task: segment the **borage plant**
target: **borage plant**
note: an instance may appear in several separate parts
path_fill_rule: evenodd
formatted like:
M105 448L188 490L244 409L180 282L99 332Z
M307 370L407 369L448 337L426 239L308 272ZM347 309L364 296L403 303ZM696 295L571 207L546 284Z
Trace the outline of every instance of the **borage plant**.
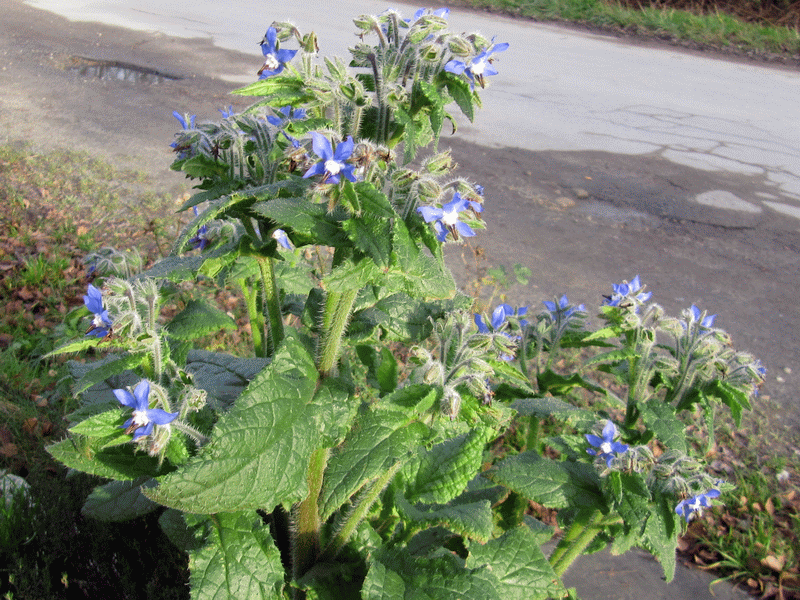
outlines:
M451 154L434 150L453 103L471 121L486 77L498 73L492 63L508 45L447 30L447 9L419 11L408 21L392 10L354 20L361 38L348 61L315 58L316 40L286 23L273 23L264 37L262 79L236 92L259 100L238 115L228 108L219 123L196 123L194 116L180 114L174 168L197 180L197 192L182 208L196 213L169 257L127 280L99 260L85 300L92 326L85 337L61 347L59 354L91 349L103 359L70 364L83 405L72 417L71 437L49 448L67 466L112 480L94 489L83 512L98 519L125 520L159 509L164 530L189 555L194 598L352 598L523 599L572 596L559 578L579 554L610 546L615 553L640 545L658 557L670 579L681 524L712 504L723 484L708 475L687 439L684 417L702 413L712 433L714 410L721 402L738 418L763 371L751 356L736 352L711 318L694 306L677 319L666 317L637 279L615 286L601 310L602 328L590 330L585 309L561 297L539 311L500 305L489 315L471 315L471 299L458 293L441 248L482 229L483 187L453 173ZM209 351L223 330L235 330L252 343L252 352ZM531 503L557 512L557 523L538 520ZM242 299L239 322L228 313L232 296ZM558 535L553 552L541 548ZM588 396L600 409L584 408Z

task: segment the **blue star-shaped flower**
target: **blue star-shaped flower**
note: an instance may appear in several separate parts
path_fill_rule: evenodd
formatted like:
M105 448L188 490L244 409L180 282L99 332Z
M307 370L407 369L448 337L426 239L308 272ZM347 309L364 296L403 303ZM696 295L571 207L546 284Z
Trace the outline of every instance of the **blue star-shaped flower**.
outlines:
M354 146L352 135L337 145L334 152L330 141L324 136L316 132L311 132L313 152L323 160L316 163L304 174L303 179L316 175L323 175L322 182L339 183L341 174L352 182L356 181L354 170L355 166L345 162L352 154Z
M264 37L260 43L265 60L264 64L257 73L260 79L264 79L279 74L284 70L285 66L296 54L298 50L278 49L277 30L273 27L269 27Z
M469 65L459 60L451 60L445 65L444 70L451 73L456 74L466 73L471 82L470 89L474 90L476 80L482 88L486 87L484 77L499 74L492 64L491 55L508 49L509 43L493 44L492 45L473 58Z
M173 115L179 122L184 130L195 129L195 123L196 115L182 115L176 111L173 111Z
M421 8L416 11L411 19L404 19L405 22L412 25L423 16L427 15L431 15L443 18L447 18L450 12L449 8L443 8L445 7L434 10L427 8Z
M161 409L149 409L149 401L150 383L146 380L141 380L134 389L133 394L126 389L116 389L112 391L120 403L134 409L131 417L120 427L126 429L126 433L133 433L133 440L150 435L153 431L155 424L165 425L177 418L178 413L168 413Z
M266 118L269 123L276 127L280 127L293 120L301 120L306 118L306 113L304 109L299 108L295 109L290 104L281 108L277 112L283 116L269 115Z
M601 438L593 434L586 434L586 439L595 449L591 448L587 449L587 453L594 456L598 456L606 461L607 467L611 468L611 463L615 456L615 453L622 454L628 451L628 445L613 441L617 434L616 428L613 422L609 420L604 427Z
M86 334L88 336L93 336L101 338L106 336L110 331L112 323L107 310L103 307L102 292L90 283L88 287L87 295L83 296L84 303L88 310L94 314L92 324Z
M692 317L691 320L693 323L699 321L702 328L711 328L717 315L707 315L701 319L702 313L699 308L692 304L690 309Z
M218 110L221 114L223 118L229 118L236 115L231 104L227 108L219 109Z
M559 316L564 320L568 319L577 312L585 312L585 307L583 304L570 307L568 299L566 295L562 295L558 302L558 306L554 301L544 301L543 303L548 310L552 321L559 321Z
M716 489L712 489L707 492L697 495L681 501L676 507L675 512L686 520L687 523L696 516L702 516L703 509L711 506L711 500L720 496L720 491Z
M619 306L622 301L627 298L634 297L639 303L643 303L650 299L652 292L644 292L637 294L642 287L639 276L637 274L630 283L624 281L619 284L612 284L613 294L609 297L605 297L604 305L613 306Z
M459 220L459 213L465 210L472 208L470 201L464 198L456 191L451 201L445 204L441 208L430 206L417 207L417 210L421 215L427 224L433 222L433 226L436 233L437 240L441 242L445 241L448 231L452 234L454 239L457 240L460 233L463 237L471 237L476 235L474 231L466 224Z
M493 311L490 323L492 331L498 331L506 321L509 316L514 316L521 317L527 313L527 307L521 307L516 310L508 304L503 303L497 306ZM474 320L480 333L489 333L490 329L484 322L482 315L474 314ZM520 319L519 323L521 327L525 327L528 322L524 319Z

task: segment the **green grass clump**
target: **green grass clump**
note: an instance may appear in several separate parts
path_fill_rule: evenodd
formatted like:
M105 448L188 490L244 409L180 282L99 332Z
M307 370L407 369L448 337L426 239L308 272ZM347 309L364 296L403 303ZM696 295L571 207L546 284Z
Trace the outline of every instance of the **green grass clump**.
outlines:
M456 4L540 20L561 21L587 24L592 26L694 42L701 45L724 49L736 49L742 52L773 53L795 58L800 51L800 32L795 28L756 22L748 22L719 10L709 14L699 14L685 10L666 7L631 8L620 3L594 0L459 0Z

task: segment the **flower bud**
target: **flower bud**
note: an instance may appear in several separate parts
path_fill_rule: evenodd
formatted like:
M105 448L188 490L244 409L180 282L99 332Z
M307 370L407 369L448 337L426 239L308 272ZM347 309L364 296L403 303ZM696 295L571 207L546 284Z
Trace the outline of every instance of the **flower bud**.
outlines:
M451 53L456 56L465 57L469 56L474 53L474 48L468 41L461 37L457 37L453 36L448 41L448 46Z

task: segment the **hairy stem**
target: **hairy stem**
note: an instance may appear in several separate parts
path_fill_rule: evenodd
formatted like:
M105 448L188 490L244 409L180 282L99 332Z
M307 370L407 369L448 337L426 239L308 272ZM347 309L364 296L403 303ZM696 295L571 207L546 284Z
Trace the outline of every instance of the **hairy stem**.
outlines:
M323 378L329 376L337 363L340 356L342 340L358 290L354 289L343 292L331 292L327 295L322 324L322 336L319 351L318 370Z
M261 312L258 308L257 301L258 294L257 291L248 287L246 279L239 279L238 283L245 299L249 320L251 327L251 333L253 341L254 353L256 357L266 357L266 350L264 340L264 318Z
M270 257L258 256L256 257L261 273L261 281L269 327L268 333L269 337L267 344L266 352L271 355L284 338L284 328L281 310L279 293L275 276L273 259Z
M307 476L307 482L309 490L308 496L298 506L296 512L296 527L292 535L294 536L292 565L294 580L298 579L314 565L320 553L320 534L321 524L318 507L318 500L322 485L324 472L330 452L329 448L320 448L311 455Z
M561 577L575 560L586 548L601 530L599 523L602 515L599 510L590 510L586 509L579 512L569 529L562 538L548 560L557 576Z
M341 550L359 525L369 512L375 502L397 472L405 463L405 461L400 460L389 469L379 478L374 483L369 491L351 514L343 526L329 543L322 554L320 561L332 561Z

